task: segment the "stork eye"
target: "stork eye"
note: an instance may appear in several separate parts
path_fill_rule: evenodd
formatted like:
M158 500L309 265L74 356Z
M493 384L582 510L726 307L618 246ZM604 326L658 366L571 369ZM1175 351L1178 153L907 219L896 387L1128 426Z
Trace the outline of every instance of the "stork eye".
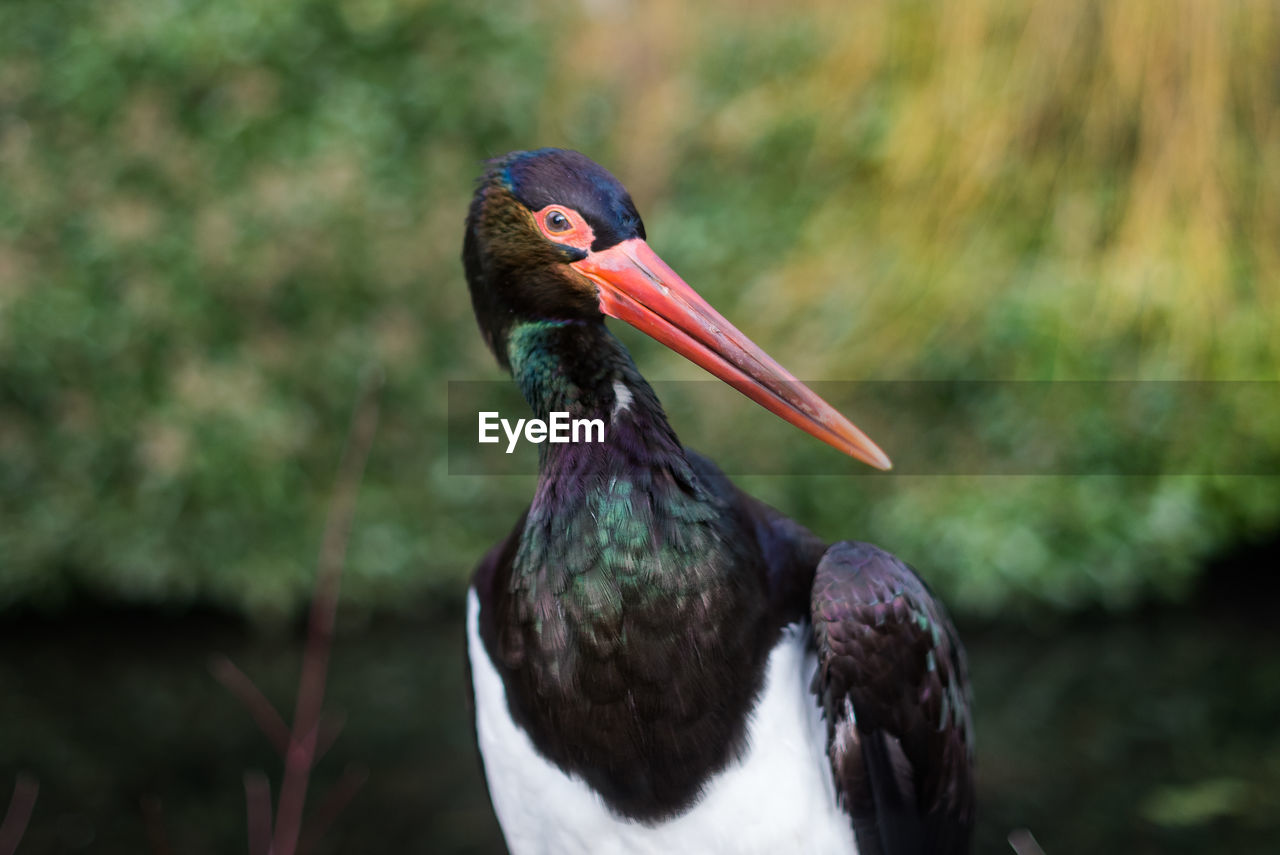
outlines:
M557 233L569 231L572 227L568 218L560 211L554 210L546 214L544 221L548 230Z

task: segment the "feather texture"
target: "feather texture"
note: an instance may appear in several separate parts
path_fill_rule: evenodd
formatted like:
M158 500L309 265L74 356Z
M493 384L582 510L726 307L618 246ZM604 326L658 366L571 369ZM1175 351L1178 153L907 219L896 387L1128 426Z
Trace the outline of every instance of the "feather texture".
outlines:
M974 818L973 737L965 656L949 616L917 575L899 559L867 543L843 542L831 547L818 565L812 591L812 614L819 665L814 688L822 704L828 725L829 756L836 785L857 831L860 849L866 855L895 855L968 852Z

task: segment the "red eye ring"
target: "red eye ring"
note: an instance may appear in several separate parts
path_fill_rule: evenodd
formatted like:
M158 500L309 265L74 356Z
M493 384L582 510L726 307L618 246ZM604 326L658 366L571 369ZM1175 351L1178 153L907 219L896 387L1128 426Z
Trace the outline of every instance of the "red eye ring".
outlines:
M568 246L581 250L588 250L594 242L594 233L591 227L577 211L563 205L553 204L544 207L534 212L534 223L543 236L553 243L564 246Z
M544 220L547 230L553 233L563 233L571 230L573 225L569 218L561 211L557 209L553 209L545 214Z

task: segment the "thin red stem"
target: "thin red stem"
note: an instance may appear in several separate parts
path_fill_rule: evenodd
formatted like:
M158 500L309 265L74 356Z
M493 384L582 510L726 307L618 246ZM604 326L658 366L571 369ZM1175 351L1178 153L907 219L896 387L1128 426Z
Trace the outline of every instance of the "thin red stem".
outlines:
M287 753L290 743L290 732L288 726L270 702L249 677L225 656L219 655L211 660L210 669L214 677L230 692L238 698L282 757Z
M270 783L266 776L259 772L245 774L244 784L246 796L248 847L249 855L267 855L272 844L271 833L271 804Z
M368 778L367 768L352 766L345 769L341 778L333 787L314 811L308 828L299 846L299 852L304 853L313 850L325 832L355 796Z
M304 651L291 739L285 759L285 771L279 798L272 855L294 855L298 846L310 772L315 760L318 733L333 637L341 578L358 489L376 429L378 417L377 392L382 378L371 375L366 381L354 414L339 469L325 527L310 615L308 637Z
M24 774L18 774L13 793L3 821L0 825L0 855L13 855L24 835L39 792L38 782L34 778Z

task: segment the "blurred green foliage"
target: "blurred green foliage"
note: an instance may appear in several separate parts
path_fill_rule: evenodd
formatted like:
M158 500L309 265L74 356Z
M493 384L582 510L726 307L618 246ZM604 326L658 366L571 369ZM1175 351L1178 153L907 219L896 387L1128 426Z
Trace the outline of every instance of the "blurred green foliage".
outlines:
M397 606L441 589L457 593L476 558L512 524L531 492L531 479L449 476L444 451L446 381L498 376L474 329L457 254L472 180L485 157L545 144L578 148L607 165L633 190L656 249L696 287L800 377L819 379L1277 379L1280 345L1280 13L1273 4L1076 0L760 3L497 2L257 0L10 0L0 10L0 604L59 604L72 592L153 603L213 602L262 616L291 613L308 592L325 502L361 373L376 364L388 373L383 422L361 498L343 595L351 606ZM1170 475L1159 477L741 478L741 484L827 536L874 540L917 565L960 612L983 613L1130 603L1183 593L1208 554L1275 529L1280 516L1278 479ZM766 415L731 397L714 410L676 414L682 437L713 455L729 435L744 443ZM639 336L621 333L650 376L694 379L698 371ZM1085 411L1060 429L1082 442L1114 443ZM1018 413L991 401L990 420L1017 442ZM804 462L827 452L799 436L779 453Z

